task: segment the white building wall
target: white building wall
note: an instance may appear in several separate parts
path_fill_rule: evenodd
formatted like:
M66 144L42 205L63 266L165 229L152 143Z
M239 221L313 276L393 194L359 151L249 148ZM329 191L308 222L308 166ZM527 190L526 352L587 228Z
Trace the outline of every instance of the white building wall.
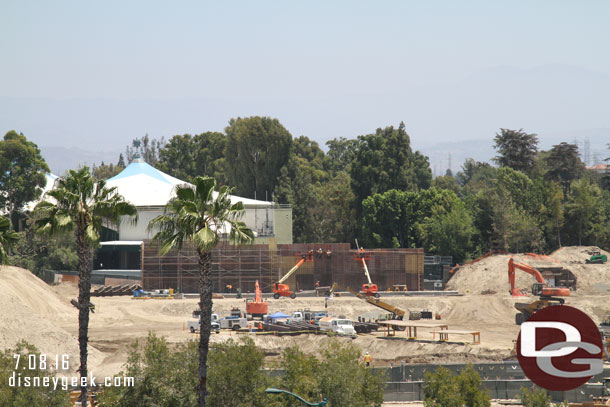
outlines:
M147 229L150 221L164 212L164 208L144 208L138 207L138 219L137 224L133 225L130 217L122 217L119 229L119 240L141 240L150 239L154 236L154 232L148 232Z
M276 211L273 207L247 207L241 220L246 223L246 225L257 233L257 241L263 238L278 237L277 243L292 243L292 226L291 209L287 209L283 208L279 210L284 215L278 219ZM138 207L138 222L134 225L129 217L123 217L119 229L119 240L142 240L151 239L154 235L155 231L148 232L147 228L150 221L164 212L164 207ZM281 222L276 226L280 228L277 231L275 223L279 221ZM281 236L276 236L279 231Z

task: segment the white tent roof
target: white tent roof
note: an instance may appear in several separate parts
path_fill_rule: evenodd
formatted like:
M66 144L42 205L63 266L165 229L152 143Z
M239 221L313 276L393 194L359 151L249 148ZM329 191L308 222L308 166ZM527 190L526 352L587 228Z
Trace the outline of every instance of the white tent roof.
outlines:
M180 180L162 172L151 166L141 159L136 159L120 173L114 177L107 180L107 187L117 187L118 193L135 206L164 206L175 194L174 190L177 185L189 184L187 182ZM241 201L246 206L271 206L275 203L245 198L231 195L231 201L234 203Z
M46 173L46 184L42 189L42 193L39 199L30 202L25 205L24 208L25 211L32 211L39 202L45 198L45 194L49 191L55 187L55 182L59 177L51 173Z

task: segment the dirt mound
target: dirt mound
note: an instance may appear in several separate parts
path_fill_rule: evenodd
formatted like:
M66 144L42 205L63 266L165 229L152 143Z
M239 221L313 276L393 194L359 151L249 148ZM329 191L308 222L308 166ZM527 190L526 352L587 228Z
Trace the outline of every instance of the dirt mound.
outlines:
M28 271L17 267L1 266L0 271L0 308L2 312L0 316L0 349L12 348L19 340L23 339L34 345L43 353L54 359L56 355L70 354L71 370L75 371L78 367L78 341L76 337L65 330L60 326L77 321L77 311L66 299L62 299L52 288ZM97 350L89 349L91 364L101 361L101 356Z
M457 270L447 285L446 290L456 290L465 294L477 294L495 292L495 295L508 295L509 291L508 270L508 262L511 256L509 255L492 255L476 263L466 265ZM517 286L523 288L531 286L535 279L524 273L516 275L516 282Z
M494 255L472 264L461 267L447 284L447 290L455 290L465 293L471 293L476 294L496 292L496 295L508 295L509 290L508 273L508 262L511 256L515 261L524 263L534 267L561 266L571 271L577 279L575 295L602 294L610 292L610 263L602 264L586 264L585 261L597 247L574 246L560 248L549 256L534 256L523 254L501 255ZM530 289L532 284L536 281L534 277L527 274L518 272L516 276L516 286L525 289ZM609 256L607 252L601 251Z
M588 259L595 250L600 250L598 247L590 246L572 246L568 247L562 247L551 254L552 258L560 262L576 276L577 280L577 287L576 294L603 294L610 293L610 262L603 264L586 264L586 259ZM600 251L610 259L610 253L602 250Z

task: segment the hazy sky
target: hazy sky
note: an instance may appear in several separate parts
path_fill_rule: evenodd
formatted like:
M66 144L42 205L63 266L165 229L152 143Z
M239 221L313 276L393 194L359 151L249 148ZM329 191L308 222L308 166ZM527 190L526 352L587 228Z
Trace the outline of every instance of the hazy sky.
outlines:
M610 128L610 1L356 1L118 1L0 1L0 133L14 128L41 145L122 151L129 141L146 133L155 138L223 129L231 117L255 115L276 116L294 136L305 135L322 143L333 137L354 137L403 120L415 146L470 139L491 138L500 127L523 128L541 135Z

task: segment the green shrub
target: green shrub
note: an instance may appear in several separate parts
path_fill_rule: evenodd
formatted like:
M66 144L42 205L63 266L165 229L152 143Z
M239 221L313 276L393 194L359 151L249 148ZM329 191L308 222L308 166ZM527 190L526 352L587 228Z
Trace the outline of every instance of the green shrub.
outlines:
M454 375L451 371L441 366L437 369L435 373L427 372L424 378L424 407L490 407L490 398L486 389L481 389L481 380L479 375L475 370L472 365L467 365L458 375Z
M521 402L524 407L551 407L551 398L544 389L536 388L532 390L525 388L521 388Z
M20 341L14 349L9 349L0 354L0 407L27 407L36 406L59 407L71 407L67 391L62 388L62 381L57 382L56 389L51 379L56 378L52 370L52 361L48 362L46 368L40 369L40 352L33 346L24 341ZM26 387L24 380L27 375L32 384L35 377L43 383L42 378L49 377L49 386L39 385ZM29 355L36 355L36 369L29 369ZM20 355L19 366L16 366L17 361L16 354ZM21 383L17 382L21 377ZM67 386L68 382L63 384Z

